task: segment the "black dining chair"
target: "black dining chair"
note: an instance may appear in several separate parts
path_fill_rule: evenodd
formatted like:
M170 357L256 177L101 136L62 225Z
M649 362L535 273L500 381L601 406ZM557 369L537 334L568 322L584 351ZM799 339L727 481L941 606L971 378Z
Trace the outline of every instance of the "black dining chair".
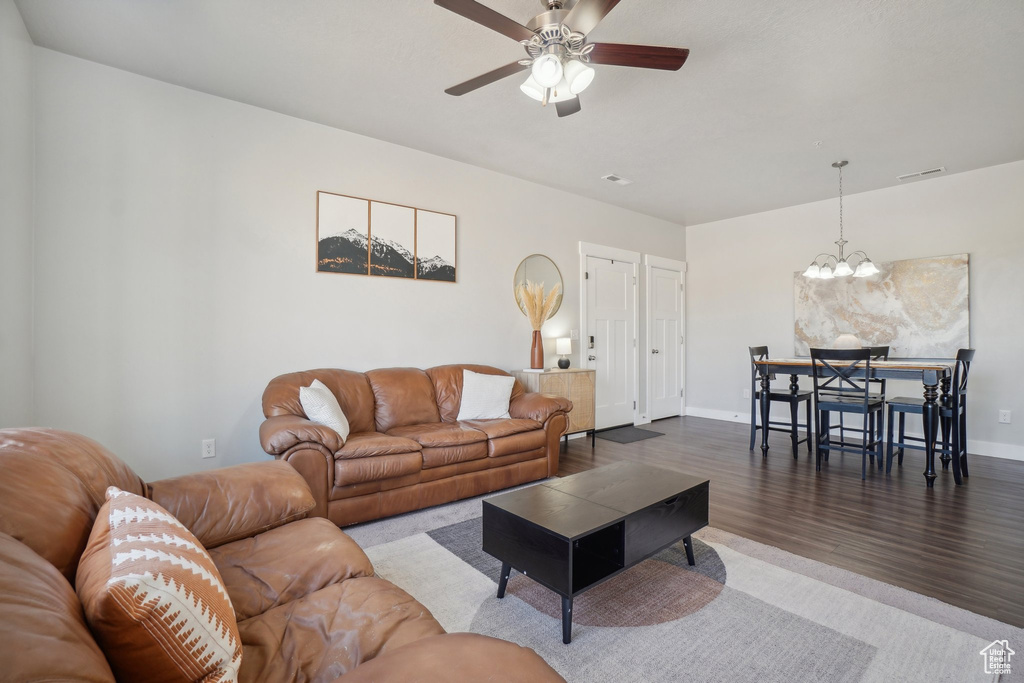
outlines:
M820 471L823 454L826 460L830 451L859 452L862 457L862 479L866 479L867 463L870 450L872 463L876 455L880 462L882 455L882 441L876 429L876 419L881 417L884 401L880 398L871 396L871 349L816 349L812 348L810 352L814 368L813 376L814 386L816 441L816 470ZM857 414L862 416L861 428L848 427L840 431L838 442L832 442L831 431L841 426L831 424L832 412L843 414ZM856 442L846 440L845 431L860 431L860 441ZM863 373L861 377L854 376Z
M748 347L751 360L751 407L750 450L754 450L757 430L765 428L765 421L769 431L788 432L791 439L794 459L798 457L798 445L806 441L809 453L811 449L811 404L812 392L799 390L779 392L769 390L769 416L771 403L784 403L790 405L790 421L768 419L759 421L761 392L759 383L760 373L755 361L768 359L769 354L767 345L766 346ZM798 423L799 408L801 403L806 401L806 423L802 425ZM807 435L801 439L798 432L802 427ZM769 381L775 378L771 375Z
M936 446L937 451L948 456L953 466L954 481L958 484L962 483L962 477L968 476L966 415L967 407L967 387L970 368L975 353L975 349L960 349L957 353L950 394L939 407L939 418L942 423L942 443ZM905 435L905 414L923 414L924 398L898 397L888 400L888 442L886 454L886 472L890 473L895 450L898 451L898 464L902 466L904 449L925 450L925 438ZM898 436L894 441L894 413L898 414Z
M872 387L876 387L878 391L870 391L869 395L872 399L881 398L884 402L885 396L886 380L879 378L870 378L869 381ZM890 346L874 346L868 347L871 353L871 361L888 360L890 350ZM882 417L883 413L879 413L879 415L875 425L877 438L882 441L884 434L884 426ZM840 417L840 432L841 436L845 436L845 431L850 428L845 427L843 414L841 412ZM882 459L880 457L877 464L880 470L882 466Z

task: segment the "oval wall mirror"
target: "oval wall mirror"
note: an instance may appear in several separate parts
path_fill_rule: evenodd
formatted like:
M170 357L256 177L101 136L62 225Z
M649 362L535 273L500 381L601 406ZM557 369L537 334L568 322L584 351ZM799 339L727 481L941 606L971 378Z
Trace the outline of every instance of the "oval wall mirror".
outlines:
M560 308L564 286L559 269L551 259L541 254L533 254L523 259L515 273L513 287L514 298L521 311L526 315L527 313L522 303L516 293L520 285L524 284L528 281L543 284L545 292L550 292L555 285L559 285L559 291L553 308L548 318L550 319Z

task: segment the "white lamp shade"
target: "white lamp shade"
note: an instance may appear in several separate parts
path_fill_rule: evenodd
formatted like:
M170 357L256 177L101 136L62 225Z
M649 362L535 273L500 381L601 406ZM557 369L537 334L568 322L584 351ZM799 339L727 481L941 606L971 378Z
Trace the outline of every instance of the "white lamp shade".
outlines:
M560 355L567 355L572 353L571 342L571 338L558 338L556 341L556 353Z
M538 101L543 101L544 89L531 75L527 79L520 87L522 92L532 98Z
M587 88L593 80L595 74L595 70L580 61L574 59L569 61L564 67L564 76L569 86L570 92L575 95L581 92Z
M845 259L838 262L834 270L834 275L838 277L843 277L851 275L854 271L850 266Z
M828 264L821 266L820 271L818 277L821 279L832 279L835 277L832 270Z
M868 259L864 259L858 266L854 274L854 277L866 277L877 274L880 270Z
M803 276L809 278L816 279L820 277L820 267L815 263L813 263L804 271Z
M553 54L544 54L534 60L531 69L532 75L539 85L544 88L552 88L556 86L563 77L563 67L560 58Z

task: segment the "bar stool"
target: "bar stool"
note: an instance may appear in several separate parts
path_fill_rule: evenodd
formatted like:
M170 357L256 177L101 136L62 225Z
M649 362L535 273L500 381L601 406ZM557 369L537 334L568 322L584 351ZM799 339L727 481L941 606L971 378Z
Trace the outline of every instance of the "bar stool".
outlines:
M785 432L790 434L794 459L798 457L798 444L806 441L809 453L811 449L811 404L812 392L798 390L785 392L769 391L769 416L771 403L775 402L788 404L790 408L790 421L767 419L767 430ZM758 424L759 403L761 396L758 379L759 371L754 361L767 359L769 355L767 346L748 347L751 360L751 411L750 450L754 450L757 430L766 428L763 424ZM806 401L806 422L803 426L798 423L799 404ZM799 438L799 428L806 429L806 438ZM773 374L768 380L775 379Z
M944 455L949 455L953 466L954 481L958 484L962 483L962 477L968 476L967 461L966 413L967 403L967 386L970 367L975 353L975 349L960 349L957 353L950 396L939 406L939 417L943 424L942 446L936 449ZM924 398L897 397L888 401L888 440L886 460L886 473L891 472L894 449L898 449L898 464L902 466L904 449L925 450L925 438L905 436L905 414L923 414ZM898 413L898 441L894 439L894 413Z
M881 417L884 401L870 395L871 349L812 349L810 353L814 369L814 398L816 406L817 447L816 452L816 470L820 471L822 457L832 450L843 452L859 452L862 457L862 480L866 478L868 451L872 451L872 462L876 454L880 461L882 457L882 441L875 427L876 417ZM831 430L840 426L831 424L830 417L831 412L858 414L863 415L863 423L860 429L861 439L859 443L846 441L842 432L857 429L852 427L841 430L838 443L831 442ZM862 370L864 374L863 378L854 377Z

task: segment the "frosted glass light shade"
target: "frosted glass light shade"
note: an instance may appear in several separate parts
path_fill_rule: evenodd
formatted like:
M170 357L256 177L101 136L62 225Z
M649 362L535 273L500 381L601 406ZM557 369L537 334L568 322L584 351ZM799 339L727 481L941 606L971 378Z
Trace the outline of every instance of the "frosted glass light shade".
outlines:
M539 101L543 101L544 89L531 75L527 79L520 87L521 91L533 99Z
M553 54L545 54L535 59L532 65L531 70L532 75L540 86L546 88L551 88L556 86L563 77L563 67L560 58Z
M854 277L866 277L877 274L879 270L870 260L865 258L858 266L854 273Z
M556 341L556 353L560 355L567 355L572 353L571 342L571 338L558 338Z
M577 60L573 59L568 62L564 68L564 76L569 86L569 89L572 94L578 94L587 88L593 80L595 74L594 69Z
M830 266L826 264L820 268L819 277L821 279L832 279L835 277L832 270Z
M549 98L549 102L555 103L575 98L576 96L570 92L570 87L564 77L552 89Z
M816 279L820 277L820 267L815 263L813 263L804 271L803 276L809 278Z
M843 277L848 276L854 273L853 269L850 266L845 259L838 262L834 270L834 275L837 277Z

